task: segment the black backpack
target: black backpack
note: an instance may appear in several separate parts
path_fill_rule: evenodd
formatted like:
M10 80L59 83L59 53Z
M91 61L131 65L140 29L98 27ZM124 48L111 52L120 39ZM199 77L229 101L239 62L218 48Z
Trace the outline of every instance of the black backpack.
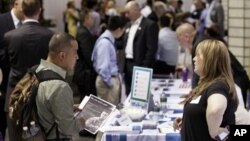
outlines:
M28 129L32 129L30 124L32 120L33 121L35 122L35 126L41 129L35 136L34 134L29 138L37 141L41 141L46 140L46 136L52 131L52 129L56 127L57 138L59 138L59 133L57 128L57 124L55 123L52 125L48 133L45 133L45 132L42 126L39 122L39 118L37 110L36 102L36 98L38 90L39 84L42 82L52 80L60 80L64 81L64 80L60 75L55 72L51 70L42 70L37 73L36 72L38 65L37 65L28 70L28 71L22 79L18 82L10 96L9 109L9 117L12 122L16 124L14 130L16 130L18 140L22 140L23 128L25 125ZM28 130L27 134L32 132Z

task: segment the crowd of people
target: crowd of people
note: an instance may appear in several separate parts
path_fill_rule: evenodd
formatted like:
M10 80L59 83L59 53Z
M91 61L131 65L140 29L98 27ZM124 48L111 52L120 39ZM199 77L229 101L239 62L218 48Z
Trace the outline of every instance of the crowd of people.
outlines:
M235 113L238 107L235 85L240 87L244 101L246 100L247 91L250 87L249 79L244 68L229 49L224 37L227 33L224 29L224 12L220 0L193 0L193 4L190 12L183 12L181 7L184 3L180 0L149 0L141 6L135 0L128 0L123 8L116 8L114 0L104 0L100 1L94 0L82 1L82 6L80 10L76 8L74 1L68 1L64 14L65 31L55 33L40 25L38 20L41 12L41 0L10 0L12 9L8 12L0 15L0 67L2 71L3 80L1 85L0 108L1 119L0 123L2 136L5 137L5 130L8 125L9 141L16 141L14 125L8 117L9 103L9 97L15 86L31 66L40 64L37 71L48 69L53 71L66 78L67 72L74 71L72 82L67 82L56 80L41 83L36 100L40 121L44 126L45 131L49 130L52 123L57 122L61 140L71 140L74 134L79 133L85 126L84 119L73 118L73 92L70 83L75 84L79 91L81 99L88 95L93 94L115 105L120 104L121 86L124 80L127 95L129 96L134 66L153 68L155 74L168 75L175 74L177 69L180 65L188 69L192 83L192 92L186 96L183 118L176 120L174 127L181 130L181 137L183 141L195 140L214 139L228 126L236 123ZM46 138L52 140L56 140L56 129ZM187 56L182 63L179 56L183 51ZM199 127L192 127L198 123Z

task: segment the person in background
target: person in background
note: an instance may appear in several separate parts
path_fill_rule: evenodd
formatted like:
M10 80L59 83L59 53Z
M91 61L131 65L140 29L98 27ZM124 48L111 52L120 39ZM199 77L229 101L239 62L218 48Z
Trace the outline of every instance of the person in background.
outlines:
M77 133L84 128L85 122L83 118L74 118L74 107L73 92L71 88L67 82L60 80L50 80L52 81L47 81L39 84L38 93L36 99L37 110L39 118L39 121L47 134L50 129L54 123L58 124L52 130L50 134L46 138L46 140L50 140L57 141L56 130L60 131L59 132L59 136L60 140L67 141L72 140L72 136ZM49 51L47 59L45 60L42 59L36 71L37 72L44 70L51 70L59 74L62 78L66 79L66 73L71 70L73 70L78 57L77 53L78 47L77 41L74 38L74 37L66 33L55 33L49 43Z
M92 54L92 59L95 71L96 71L98 75L96 80L96 84L97 96L115 105L118 105L120 101L121 86L121 82L119 79L119 67L118 65L116 52L115 45L115 38L119 38L123 34L124 28L123 30L124 24L120 16L112 16L114 17L110 17L108 24L107 29L97 40Z
M41 5L40 0L22 0L21 6L24 18L23 25L16 29L8 32L4 35L4 39L5 43L4 46L7 52L8 58L10 62L10 71L9 75L8 84L5 102L5 111L8 112L9 108L9 101L10 95L18 82L25 74L29 68L39 63L41 58L46 58L48 54L48 45L49 41L53 34L48 28L42 27L38 21L41 10ZM16 141L15 136L14 130L12 130L14 122L13 124L8 118L8 125L9 137L11 141Z
M115 39L121 37L124 31L124 23L121 18L120 16L114 16L109 19L108 23L107 28L103 34L97 39L92 55L92 60L94 63L94 68L98 75L96 80L96 84L97 96L117 106L120 102L121 90L121 81L119 78L119 68L118 64L116 51L115 46ZM102 132L99 132L96 137L96 141L100 141L102 136Z
M125 66L124 70L125 76L126 92L127 96L130 93L132 77L133 67L136 66L147 67L152 68L155 62L157 49L158 39L158 34L159 30L157 24L149 19L145 18L141 15L140 8L137 2L135 1L129 1L125 6L125 15L130 21L126 26L124 38L125 54Z
M151 14L153 5L153 0L147 0L143 6L143 8L141 9L141 13L144 17L148 18L147 17Z
M177 2L176 13L182 13L183 12L182 8L183 4L183 1L182 0L178 0Z
M0 98L0 132L2 132L2 135L4 139L5 137L5 133L7 125L6 116L4 109L5 100L7 88L10 65L7 56L4 46L4 42L3 38L5 33L7 33L7 32L17 28L22 24L23 17L23 13L21 9L21 4L22 0L10 0L11 11L10 11L6 13L0 14L0 68L2 69L3 77L2 83L0 86L0 93L1 91Z
M113 0L109 0L106 6L105 13L105 15L109 16L108 17L112 16L116 16L120 14L117 12L117 11L115 3Z
M214 26L216 26L219 34L220 34L220 36L224 37L224 31L225 33L224 24L224 12L222 4L217 0L206 0L208 5L205 22L205 26L206 28L210 28Z
M85 10L80 13L81 24L79 28L78 29L76 39L79 45L78 54L79 58L77 61L74 72L73 81L78 87L80 94L81 99L91 94L96 95L96 91L95 86L96 75L97 75L93 67L93 63L91 60L91 56L95 43L96 40L94 36L90 31L90 29L93 25L93 16L92 18L91 13L89 10Z
M100 28L101 18L100 14L95 10L97 9L95 9L97 4L98 4L97 0L87 0L86 4L86 8L88 8L90 10L92 17L94 20L94 26L92 26L92 28L90 30L93 35L97 38L100 36L101 30Z
M235 112L238 106L238 100L234 84L230 63L230 59L228 50L225 44L218 40L209 39L203 41L198 44L196 51L195 57L193 58L194 62L194 69L195 73L199 75L200 79L198 84L186 98L183 102L184 104L184 110L182 119L177 119L174 123L174 129L181 129L181 141L206 141L217 140L220 133L226 130L226 126L233 125L235 124Z
M173 16L169 13L167 13L159 18L160 22L159 20L160 26L161 28L159 32L158 47L156 63L156 68L154 68L154 73L159 74L170 74L170 73L174 74L176 68L178 56L178 49L179 45L176 34L171 28L174 21L174 20Z
M77 31L77 23L79 19L79 15L77 9L75 7L75 2L71 0L71 2L70 0L67 4L67 8L65 12L65 16L66 20L65 22L67 23L67 29L68 33L74 37L76 37Z
M149 14L147 18L157 23L158 23L159 20L161 16L162 16L166 13L167 9L167 7L165 3L161 1L157 1L153 3L152 12Z

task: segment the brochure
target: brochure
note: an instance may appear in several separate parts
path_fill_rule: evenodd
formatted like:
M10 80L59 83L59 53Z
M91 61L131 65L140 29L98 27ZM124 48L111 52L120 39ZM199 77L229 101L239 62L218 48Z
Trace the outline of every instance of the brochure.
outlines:
M96 134L98 130L102 127L107 119L115 109L115 105L112 104L108 102L93 95L90 95L90 96L83 99L79 107L81 109L83 109L77 114L74 115L78 118L82 116L85 120L85 130L86 130L93 134Z

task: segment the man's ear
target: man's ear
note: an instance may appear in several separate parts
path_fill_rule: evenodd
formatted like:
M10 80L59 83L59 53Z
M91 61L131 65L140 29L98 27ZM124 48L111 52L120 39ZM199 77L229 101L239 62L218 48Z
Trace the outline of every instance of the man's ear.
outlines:
M65 52L61 51L58 55L59 56L59 60L62 61L63 61L66 55Z

